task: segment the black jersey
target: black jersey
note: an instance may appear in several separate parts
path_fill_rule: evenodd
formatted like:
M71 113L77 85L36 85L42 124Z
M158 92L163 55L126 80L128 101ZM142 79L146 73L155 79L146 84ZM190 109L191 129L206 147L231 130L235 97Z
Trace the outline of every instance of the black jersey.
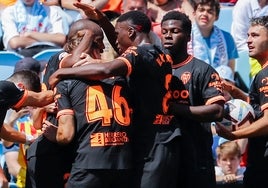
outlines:
M171 84L171 89L176 102L191 106L197 106L215 103L215 102L220 101L224 102L224 98L222 92L220 78L217 72L208 64L190 55L184 62L173 66L173 78ZM182 157L184 169L182 172L183 174L189 176L187 181L188 183L199 184L200 187L212 187L215 182L214 163L212 155L212 136L210 123L202 123L186 117L177 117L181 127L182 136L181 140L182 144ZM206 182L206 184L199 183L201 182ZM193 178L197 181L192 181ZM203 175L206 178L202 178ZM174 85L179 83L179 85ZM188 171L188 175L186 171ZM203 173L201 177L201 173Z
M75 140L78 144L77 155L73 166L78 168L89 169L129 169L131 166L131 151L129 147L130 132L131 110L128 103L128 88L126 80L123 78L117 77L115 78L107 79L100 81L89 81L69 80L61 81L57 86L57 92L60 96L57 100L59 109L58 116L67 112L73 112L76 120L76 131Z
M33 156L38 156L47 155L47 153L58 153L59 151L60 146L56 143L54 143L45 138L43 135L40 135L30 146L28 149L27 154L27 159L31 158ZM47 90L50 88L48 82L49 78L59 67L60 58L60 54L64 52L62 51L53 55L49 60L46 67L45 73L43 77L43 81L42 88L43 90ZM48 113L47 112L43 118L49 121L53 124L57 126L57 123L56 114Z
M0 81L0 127L2 126L6 113L9 108L19 109L24 102L27 97L28 92L25 90L19 89L13 82L2 80L4 81Z
M49 60L46 67L45 73L43 77L43 86L45 90L50 89L49 82L48 84L49 78L55 71L59 69L59 65L62 58L61 55L67 52L61 51L53 55ZM54 114L47 114L47 115L46 119L55 125L57 125L56 115Z
M48 62L46 67L44 76L43 77L43 83L47 86L45 87L49 88L49 84L48 82L49 78L55 71L59 69L59 65L61 58L61 54L65 53L67 52L61 51L59 52L58 52L51 57Z
M156 142L167 142L178 135L176 131L178 126L174 121L173 115L167 114L168 105L168 101L170 97L168 88L172 75L172 61L171 57L162 51L159 47L149 44L128 48L122 56L118 58L124 61L129 66L129 85L131 89L133 105L133 125L134 133L133 144L136 152L135 158L139 159L148 156L153 146ZM159 136L160 132L169 132L170 134Z
M218 101L224 101L225 100L222 94L221 84L219 76L215 69L208 64L192 56L188 56L190 57L184 62L173 66L173 79L171 83L171 90L173 90L173 95L175 98L176 102L187 105L192 106L197 106L202 105L211 104ZM201 123L197 121L190 119L185 118L187 117L182 117L180 120L181 125L184 130L190 131L193 140L197 150L197 156L199 160L206 159L201 156L210 155L211 151L212 141L212 137L210 129L210 123ZM180 85L178 86L173 84L175 83Z
M33 188L42 186L43 187L63 187L63 176L66 172L70 173L71 166L74 159L76 146L72 143L66 146L59 145L58 143L48 140L42 133L29 147L26 154L27 158L27 174L30 183ZM45 90L50 89L48 82L50 76L59 68L59 64L61 59L61 55L66 52L62 51L53 55L48 61L43 79L42 89ZM53 124L57 126L56 114L52 113L47 113L43 118L47 120Z
M266 66L256 75L251 85L249 93L250 101L250 103L253 107L254 108L257 119L259 119L263 114L263 110L267 109L268 107L268 67ZM248 141L248 153L247 166L256 170L257 171L265 172L268 173L268 169L266 167L268 166L268 162L267 158L264 157L265 150L267 147L268 136L259 136L261 137L249 138Z
M133 96L134 102L135 114L138 119L145 123L147 122L151 124L156 118L156 114L165 114L164 110L166 108L163 103L165 95L167 94L168 88L168 83L172 74L171 66L172 62L171 58L168 56L156 46L149 44L136 47L130 47L120 58L128 64L129 68L129 82L130 86ZM166 122L158 122L158 124L163 124Z

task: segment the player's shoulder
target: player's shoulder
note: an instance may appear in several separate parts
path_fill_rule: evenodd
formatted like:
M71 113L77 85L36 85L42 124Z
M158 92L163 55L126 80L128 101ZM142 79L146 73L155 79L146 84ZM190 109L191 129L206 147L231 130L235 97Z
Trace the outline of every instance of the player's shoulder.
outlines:
M198 67L208 69L213 69L213 67L211 65L200 59L195 57L193 57L192 60L193 64L197 66Z
M165 53L164 49L159 46L154 45L149 43L145 43L137 46L131 46L120 56L124 56L123 57L131 54L132 55L136 56L140 56L144 58L145 58L151 55L155 56L161 54L165 54Z
M199 72L201 73L208 74L216 72L217 71L213 68L214 67L204 61L195 57L193 57L192 62L192 66L195 68L193 68L194 70Z
M15 85L16 84L12 82L7 80L0 80L0 90L4 90L2 91L13 89L20 89Z

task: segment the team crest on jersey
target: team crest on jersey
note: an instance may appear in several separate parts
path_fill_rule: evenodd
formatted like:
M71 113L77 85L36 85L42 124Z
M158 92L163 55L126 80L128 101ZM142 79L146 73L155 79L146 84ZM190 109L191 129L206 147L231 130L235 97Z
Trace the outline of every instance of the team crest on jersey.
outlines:
M184 84L188 83L191 77L191 73L189 72L184 72L181 76L181 80L183 83Z
M259 91L264 93L265 96L268 97L268 77L264 77L266 78L263 78L261 82L262 82L263 86L259 88Z

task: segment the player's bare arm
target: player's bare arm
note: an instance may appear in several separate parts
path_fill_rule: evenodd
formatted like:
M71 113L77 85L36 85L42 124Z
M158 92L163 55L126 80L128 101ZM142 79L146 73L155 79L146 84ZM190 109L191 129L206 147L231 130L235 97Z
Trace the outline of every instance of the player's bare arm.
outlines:
M67 144L71 142L75 134L75 125L74 116L72 115L61 115L59 118L58 124L58 128L56 138L57 142L61 144Z
M11 127L9 126L2 126L0 130L0 137L8 141L12 142L16 142L23 143L23 144L27 142L27 138L25 134L17 131Z
M116 45L117 35L116 37L115 29L111 22L108 19L101 11L94 7L83 3L77 2L73 4L78 8L82 9L87 17L96 21L98 21L99 24L102 28L110 43L116 52L119 53L119 51Z
M264 136L268 134L268 109L265 109L263 113L265 114L259 119L254 122L249 126L244 126L244 128L242 128L233 132L232 132L236 137L237 138L246 138L251 137Z
M49 91L45 91L39 92L37 93L32 91L28 91L28 95L25 101L22 105L23 106L29 106L42 107L47 105L53 102L54 102L54 95L52 90L47 90Z
M223 101L221 102L219 101L218 103L214 103L209 105L195 106L190 106L173 102L170 103L169 110L172 113L176 116L186 117L197 120L197 121L202 122L207 122L218 121L222 119L224 111L223 108Z
M81 78L91 80L99 80L107 78L114 76L126 76L128 72L128 67L123 60L119 59L116 59L109 62L99 63L99 59L97 63L91 63L87 65L83 66L76 67L70 68L63 68L59 69L54 73L53 73L49 79L49 83L52 88L54 88L59 81L66 78Z

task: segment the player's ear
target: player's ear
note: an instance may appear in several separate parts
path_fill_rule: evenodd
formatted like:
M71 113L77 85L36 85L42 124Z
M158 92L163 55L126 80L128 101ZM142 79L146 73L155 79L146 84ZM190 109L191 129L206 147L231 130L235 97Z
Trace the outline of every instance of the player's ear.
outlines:
M130 26L129 26L128 30L128 34L129 38L133 39L136 35L136 31L134 27Z
M20 82L16 85L21 89L25 89L25 87L23 83Z

